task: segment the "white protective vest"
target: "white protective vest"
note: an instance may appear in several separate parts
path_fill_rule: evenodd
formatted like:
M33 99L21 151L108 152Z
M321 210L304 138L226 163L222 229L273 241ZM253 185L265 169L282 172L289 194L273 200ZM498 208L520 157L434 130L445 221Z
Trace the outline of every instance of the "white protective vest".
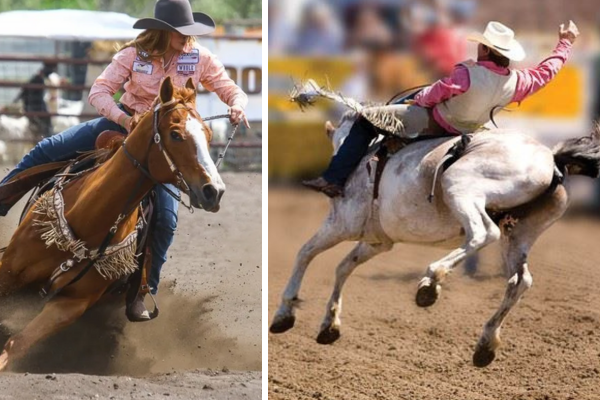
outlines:
M468 70L470 81L468 90L435 106L442 118L453 127L462 133L468 133L476 131L489 121L493 109L494 114L511 102L516 90L517 80L517 74L512 70L508 76L500 75L472 62L462 63Z

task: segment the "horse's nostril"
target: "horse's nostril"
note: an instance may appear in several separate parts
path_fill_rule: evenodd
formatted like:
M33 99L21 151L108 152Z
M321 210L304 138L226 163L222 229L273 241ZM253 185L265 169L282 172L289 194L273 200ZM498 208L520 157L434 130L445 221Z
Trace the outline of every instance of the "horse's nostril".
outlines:
M202 192L206 200L211 201L215 200L217 198L218 194L218 190L211 184L207 184L202 187Z

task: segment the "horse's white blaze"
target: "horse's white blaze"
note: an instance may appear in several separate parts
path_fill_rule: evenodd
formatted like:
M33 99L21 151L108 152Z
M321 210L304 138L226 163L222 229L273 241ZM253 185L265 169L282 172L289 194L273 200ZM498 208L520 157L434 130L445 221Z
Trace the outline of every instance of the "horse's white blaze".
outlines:
M196 119L189 115L186 124L186 130L193 138L196 145L198 161L210 177L212 184L216 186L219 189L224 189L224 185L215 165L210 155L207 138L202 125L199 120Z

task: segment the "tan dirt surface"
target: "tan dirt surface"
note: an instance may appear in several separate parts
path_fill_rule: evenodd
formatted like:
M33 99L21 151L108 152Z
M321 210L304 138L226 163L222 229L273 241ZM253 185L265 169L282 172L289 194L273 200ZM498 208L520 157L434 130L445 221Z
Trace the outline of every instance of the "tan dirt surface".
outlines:
M261 395L261 252L261 175L257 173L223 173L223 179L227 186L219 212L214 214L196 210L193 215L180 206L178 231L167 262L163 268L161 286L158 297L160 315L156 320L144 323L129 323L124 314L124 306L120 300L101 304L87 312L78 322L34 347L27 357L13 365L11 372L0 374L0 399L84 399L88 398L115 399L162 398L185 399L259 399ZM4 344L9 334L18 332L39 310L42 304L38 296L27 294L0 300L0 345ZM6 245L17 221L20 208L17 204L7 218L0 220L0 246Z
M493 246L483 252L479 270L474 278L466 277L461 265L446 279L439 301L429 309L418 308L414 301L417 285L428 264L446 254L448 250L415 245L397 244L392 251L378 256L355 270L344 288L341 337L334 345L318 345L315 340L333 284L335 267L355 244L341 244L317 257L309 267L300 294L301 301L294 329L279 335L269 334L269 400L333 399L458 400L585 400L600 399L600 223L580 218L558 222L538 240L529 258L534 284L507 318L502 331L503 344L494 362L488 368L478 369L472 365L471 357L483 325L498 307L505 292L505 281L499 261L499 247ZM293 189L274 189L269 191L269 319L273 317L299 248L316 230L328 212L329 204L326 196Z

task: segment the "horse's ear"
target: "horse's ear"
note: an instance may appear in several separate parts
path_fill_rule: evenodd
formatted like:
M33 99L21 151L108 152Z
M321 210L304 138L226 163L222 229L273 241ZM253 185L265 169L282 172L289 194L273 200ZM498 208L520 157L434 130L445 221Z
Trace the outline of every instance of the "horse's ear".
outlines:
M331 139L333 134L334 133L336 128L335 127L331 122L332 121L326 121L325 126L327 136Z
M188 78L187 82L186 80L185 88L191 89L195 92L196 91L196 87L195 86L192 78Z
M170 76L167 76L163 81L160 88L160 97L161 103L166 103L172 100L174 92L172 81Z

